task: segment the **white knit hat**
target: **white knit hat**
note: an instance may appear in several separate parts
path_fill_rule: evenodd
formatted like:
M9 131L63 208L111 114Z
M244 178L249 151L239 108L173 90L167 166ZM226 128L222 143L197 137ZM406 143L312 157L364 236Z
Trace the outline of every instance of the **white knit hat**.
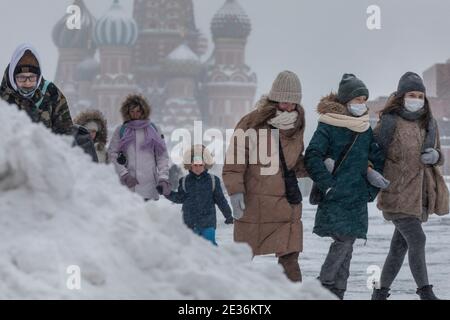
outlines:
M279 74L274 82L271 90L269 95L269 99L276 102L283 102L294 103L300 105L302 97L302 89L300 81L297 75L290 71L284 71Z

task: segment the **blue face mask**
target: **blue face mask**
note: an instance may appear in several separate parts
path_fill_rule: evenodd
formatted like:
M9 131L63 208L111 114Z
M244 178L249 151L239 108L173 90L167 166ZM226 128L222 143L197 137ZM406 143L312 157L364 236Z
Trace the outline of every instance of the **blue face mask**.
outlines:
M365 114L368 110L367 105L365 104L349 104L348 107L349 112L354 116L359 117L360 117Z

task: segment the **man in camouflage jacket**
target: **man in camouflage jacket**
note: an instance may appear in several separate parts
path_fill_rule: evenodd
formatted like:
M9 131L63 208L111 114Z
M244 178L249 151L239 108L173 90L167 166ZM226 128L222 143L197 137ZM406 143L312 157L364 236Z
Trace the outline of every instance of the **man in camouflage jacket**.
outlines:
M33 122L40 122L57 134L72 134L73 126L72 120L66 99L60 90L53 83L48 81L43 78L38 54L32 46L27 44L23 44L16 49L6 70L0 88L0 98L6 101L10 104L15 104L20 110L24 110L29 115Z

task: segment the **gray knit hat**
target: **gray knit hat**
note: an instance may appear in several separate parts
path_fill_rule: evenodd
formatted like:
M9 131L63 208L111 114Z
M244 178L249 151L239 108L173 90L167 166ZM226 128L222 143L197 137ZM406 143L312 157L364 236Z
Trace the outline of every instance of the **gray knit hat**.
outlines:
M413 72L406 72L401 78L399 82L396 94L396 96L402 96L408 92L415 91L417 91L422 92L426 94L426 89L423 82L422 78L417 74Z
M344 74L340 83L338 93L338 99L340 103L345 104L357 97L361 96L365 96L369 99L369 92L367 88L364 83L353 74Z
M276 102L283 102L294 103L300 105L302 97L302 89L300 81L297 75L290 71L284 71L279 74L274 82L271 90L269 95L269 99Z

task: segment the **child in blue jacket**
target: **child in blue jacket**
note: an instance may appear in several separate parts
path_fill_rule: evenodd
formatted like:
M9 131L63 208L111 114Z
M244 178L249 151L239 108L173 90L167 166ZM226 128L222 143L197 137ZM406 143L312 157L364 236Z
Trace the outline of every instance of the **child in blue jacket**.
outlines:
M222 190L220 179L216 176L209 173L208 170L211 169L213 162L211 155L205 146L197 145L187 152L184 157L185 168L190 171L188 175L180 179L179 184L178 191L172 191L166 198L175 203L182 204L183 219L186 225L197 234L217 246L215 234L217 225L216 212L216 203L224 216L226 224L233 224L232 212Z

